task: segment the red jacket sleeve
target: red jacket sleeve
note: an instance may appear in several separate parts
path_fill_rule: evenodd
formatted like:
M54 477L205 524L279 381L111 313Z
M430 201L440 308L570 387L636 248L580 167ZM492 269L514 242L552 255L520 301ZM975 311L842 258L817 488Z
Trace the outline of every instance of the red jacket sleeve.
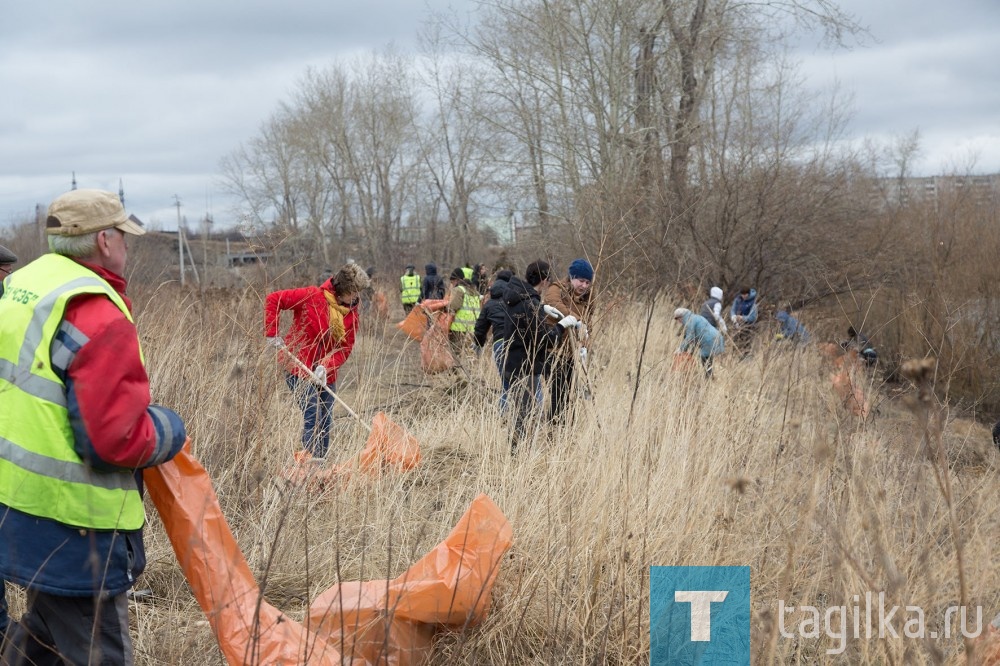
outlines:
M79 346L66 370L67 401L77 452L100 468L101 463L113 467L140 468L161 463L173 457L185 442L184 422L171 410L151 404L149 381L140 357L136 328L110 300L102 296L74 298L63 318L80 332L73 344Z
M306 287L293 289L275 291L268 294L265 299L264 312L264 337L276 337L279 333L280 312L286 310L294 310L310 298L313 289Z

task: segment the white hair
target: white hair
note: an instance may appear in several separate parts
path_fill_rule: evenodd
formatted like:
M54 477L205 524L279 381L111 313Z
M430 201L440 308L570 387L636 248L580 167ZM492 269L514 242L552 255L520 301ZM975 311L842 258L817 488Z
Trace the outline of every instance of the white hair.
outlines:
M77 236L55 235L48 235L48 245L51 252L68 257L75 258L86 258L94 255L97 250L97 237L100 231Z

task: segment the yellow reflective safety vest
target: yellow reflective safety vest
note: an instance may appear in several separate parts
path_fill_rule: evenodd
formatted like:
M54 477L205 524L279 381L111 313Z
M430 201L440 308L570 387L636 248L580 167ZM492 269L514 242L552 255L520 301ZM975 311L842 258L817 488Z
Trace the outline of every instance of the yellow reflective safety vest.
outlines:
M473 278L473 269L469 267L461 267L463 274L465 279L471 282Z
M144 524L144 507L131 470L111 472L95 471L77 455L66 400L66 387L51 366L50 349L70 299L81 294L104 294L132 321L127 305L110 284L83 266L61 255L47 254L10 275L0 305L0 463L0 502L21 512L76 527L101 530L137 530Z
M401 300L402 304L415 304L419 299L421 291L421 279L419 275L404 275L400 277L401 291Z
M478 293L462 285L457 285L455 288L462 291L463 297L463 302L461 307L456 313L453 321L450 327L451 331L466 333L470 333L474 331L476 320L479 318L481 302Z

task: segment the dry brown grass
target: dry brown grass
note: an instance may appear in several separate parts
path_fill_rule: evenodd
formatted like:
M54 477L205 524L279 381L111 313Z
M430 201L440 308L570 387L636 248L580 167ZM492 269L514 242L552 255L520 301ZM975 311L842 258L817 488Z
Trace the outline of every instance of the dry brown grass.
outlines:
M667 311L654 315L631 423L628 418L645 318L639 305L624 305L592 350L593 400L579 402L575 425L546 428L513 459L495 403L499 380L487 356L465 363L471 379L421 376L416 346L386 327L371 322L339 379L340 395L366 418L382 408L420 440L425 457L418 470L317 495L295 491L273 482L297 447L301 420L261 336L261 295L252 291L218 293L209 302L165 288L137 295L138 320L156 399L185 417L196 454L210 472L230 525L269 600L298 619L313 596L338 580L394 577L445 535L475 495L484 491L500 506L513 525L515 541L494 588L492 613L480 627L440 636L433 661L440 664L648 663L648 565L751 565L754 663L924 664L954 659L963 650L960 640L852 640L840 657L826 656L829 641L783 639L776 631L777 599L820 606L853 605L852 596L884 590L893 604L922 606L931 628L961 598L955 544L961 546L969 605L983 605L986 624L1000 605L1000 577L994 563L1000 483L987 429L935 409L929 436L945 448L952 501L944 499L920 421L898 401L870 393L877 410L866 422L847 415L836 402L824 363L816 352L760 347L748 360L725 356L711 382L670 372L677 333ZM206 622L181 574L153 509L146 535L149 565L140 585L154 589L155 602L134 605L133 623L138 664L223 664ZM344 415L337 418L331 456L347 458L364 443L365 431Z

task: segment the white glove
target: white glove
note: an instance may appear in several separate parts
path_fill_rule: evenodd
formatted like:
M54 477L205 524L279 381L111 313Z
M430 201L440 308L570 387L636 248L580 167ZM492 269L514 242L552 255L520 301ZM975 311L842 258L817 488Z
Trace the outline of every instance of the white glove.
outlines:
M313 374L315 375L316 379L321 386L326 384L327 372L325 367L321 364L317 364L313 370Z
M580 359L582 364L586 365L588 355L588 351L586 347L580 347L579 352Z
M283 338L279 336L274 336L272 337L267 337L266 342L269 346L280 349L285 347L285 344Z
M544 312L550 317L552 317L556 319L560 319L564 318L564 314L554 307L546 304L543 307Z
M580 325L580 321L575 317L571 315L569 315L562 318L557 324L564 329L575 328Z
M589 332L587 326L584 322L580 322L577 331L577 336L580 341L586 341L589 336Z

